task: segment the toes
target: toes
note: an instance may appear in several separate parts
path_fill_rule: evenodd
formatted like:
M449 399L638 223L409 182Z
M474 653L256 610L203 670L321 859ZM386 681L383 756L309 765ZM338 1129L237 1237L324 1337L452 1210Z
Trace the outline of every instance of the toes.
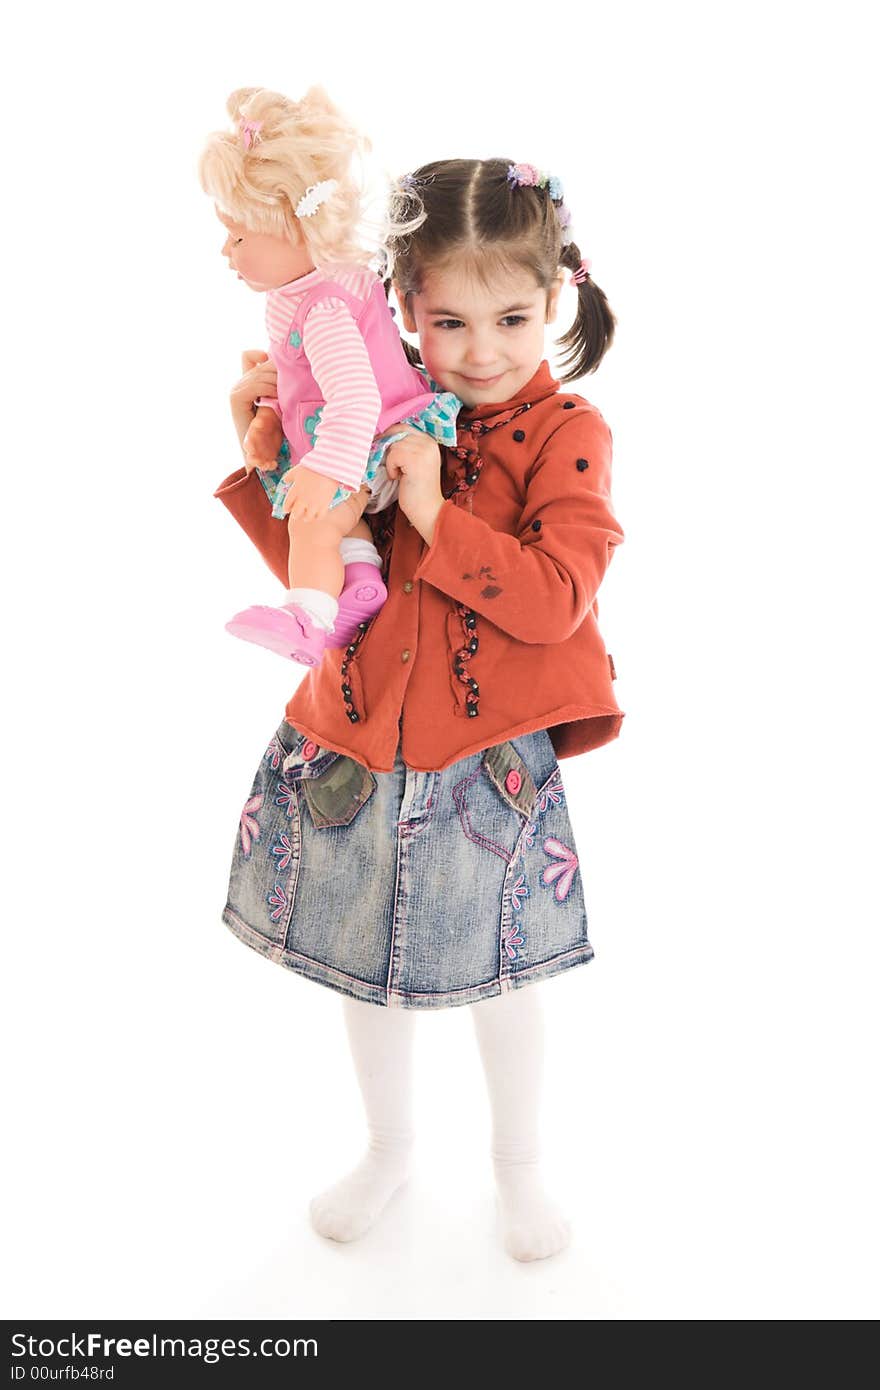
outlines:
M341 1208L334 1202L317 1198L310 1204L310 1215L313 1227L322 1237L344 1243L358 1239L366 1233L372 1224L372 1217L370 1211L349 1207Z
M505 1247L511 1256L521 1262L526 1262L548 1258L558 1253L570 1243L571 1229L568 1220L559 1217L551 1219L537 1217L532 1220L519 1220L508 1225L505 1234Z

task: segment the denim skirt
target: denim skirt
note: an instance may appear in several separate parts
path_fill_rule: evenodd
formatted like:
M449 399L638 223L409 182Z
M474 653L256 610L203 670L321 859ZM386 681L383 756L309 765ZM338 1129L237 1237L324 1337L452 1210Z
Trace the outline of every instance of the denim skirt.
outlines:
M349 757L321 747L283 722L268 744L241 814L223 920L236 936L259 953L309 979L362 1001L394 1007L433 1008L473 1003L557 974L592 958L579 864L555 752L547 730L529 733L463 758L442 771L418 772L405 766L398 747L392 772L375 774Z

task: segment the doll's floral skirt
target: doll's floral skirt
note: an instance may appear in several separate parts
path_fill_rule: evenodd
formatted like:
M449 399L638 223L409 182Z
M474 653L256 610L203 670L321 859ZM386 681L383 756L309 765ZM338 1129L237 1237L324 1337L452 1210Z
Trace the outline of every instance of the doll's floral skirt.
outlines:
M402 423L428 435L442 445L454 448L457 442L457 417L463 403L453 393L436 390L433 400L420 410L405 417ZM404 438L405 430L378 434L373 440L362 480L369 488L371 496L365 510L371 512L384 510L397 497L397 483L388 479L384 461L386 453L392 444ZM284 438L273 470L257 470L260 481L272 503L272 516L276 519L285 520L284 503L291 484L283 482L283 476L291 467L290 443ZM319 406L305 419L303 428L311 446L315 445L324 406ZM328 511L353 495L352 489L339 485L328 505Z
M440 772L419 772L406 767L398 750L392 772L375 774L351 758L316 745L284 721L268 745L242 809L223 920L236 936L261 954L311 980L359 1000L393 1007L432 1008L469 1004L556 974L592 959L579 863L555 751L546 729L530 733L466 757Z

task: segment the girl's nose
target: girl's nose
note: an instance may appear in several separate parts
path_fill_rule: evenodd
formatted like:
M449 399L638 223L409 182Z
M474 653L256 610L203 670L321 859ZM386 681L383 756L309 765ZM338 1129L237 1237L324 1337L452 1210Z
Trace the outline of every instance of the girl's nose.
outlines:
M488 336L474 335L469 338L466 356L468 361L476 365L482 365L491 364L495 361L496 353L494 345Z

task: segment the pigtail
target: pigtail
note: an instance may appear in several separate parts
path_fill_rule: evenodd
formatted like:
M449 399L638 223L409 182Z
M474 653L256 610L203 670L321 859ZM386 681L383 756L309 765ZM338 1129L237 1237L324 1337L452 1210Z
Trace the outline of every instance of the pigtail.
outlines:
M563 373L560 379L563 383L575 380L596 369L613 340L616 321L604 293L587 272L584 278L577 284L578 302L576 317L571 327L556 343L564 354L560 361ZM560 264L573 272L578 271L583 263L581 253L574 241L569 241L560 250Z

